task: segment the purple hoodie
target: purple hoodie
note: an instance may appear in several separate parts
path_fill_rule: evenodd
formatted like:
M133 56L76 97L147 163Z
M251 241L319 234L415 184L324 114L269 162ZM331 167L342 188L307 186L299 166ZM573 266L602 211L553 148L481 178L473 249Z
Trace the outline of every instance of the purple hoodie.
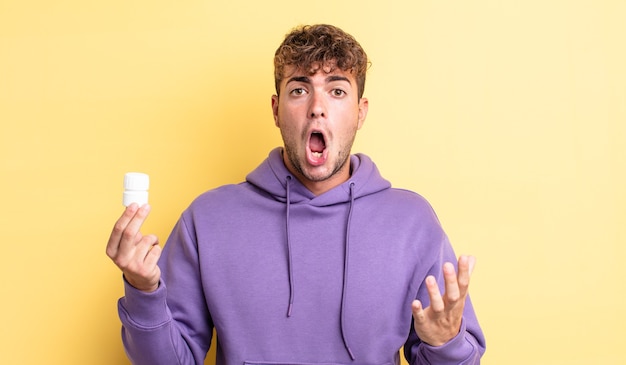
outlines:
M445 261L456 262L456 257L431 207L421 196L409 191L391 188L368 157L361 154L351 156L352 176L348 181L321 195L315 196L290 174L283 163L281 149L277 147L259 167L250 173L244 183L220 187L199 196L182 215L166 243L159 265L162 271L160 286L156 291L148 294L136 290L126 283L126 296L119 301L119 312L123 327L123 340L129 358L136 364L203 364L215 328L217 335L217 364L399 364L399 350L403 345L406 358L412 364L478 364L485 349L484 338L468 297L461 332L444 346L434 347L420 342L412 327L411 301L418 298L427 306L430 301L423 280L432 273L443 289L442 265Z

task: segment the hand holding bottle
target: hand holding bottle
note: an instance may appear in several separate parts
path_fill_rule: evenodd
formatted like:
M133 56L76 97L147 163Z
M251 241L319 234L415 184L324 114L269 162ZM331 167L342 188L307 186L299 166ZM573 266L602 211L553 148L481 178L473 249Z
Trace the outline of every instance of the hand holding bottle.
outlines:
M150 211L150 206L146 204L140 207L136 203L132 203L124 212L115 224L107 244L106 253L111 259L122 271L129 284L141 291L150 292L158 288L161 273L157 263L161 253L161 248L158 244L158 238L154 235L144 235L139 231Z

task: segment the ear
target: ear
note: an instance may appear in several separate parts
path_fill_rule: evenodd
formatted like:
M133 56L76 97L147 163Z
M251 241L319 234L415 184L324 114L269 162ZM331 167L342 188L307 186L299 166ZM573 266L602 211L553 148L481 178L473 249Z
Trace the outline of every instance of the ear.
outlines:
M365 121L368 111L369 104L368 103L368 99L363 97L359 100L358 124L357 129L360 129L363 125Z
M278 112L279 96L277 95L273 95L271 99L271 103L275 124L278 128Z

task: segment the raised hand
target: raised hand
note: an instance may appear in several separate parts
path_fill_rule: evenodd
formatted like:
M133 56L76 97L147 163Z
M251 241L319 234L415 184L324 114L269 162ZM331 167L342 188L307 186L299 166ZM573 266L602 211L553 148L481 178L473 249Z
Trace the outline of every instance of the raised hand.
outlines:
M107 244L106 253L111 259L122 271L126 279L133 287L146 292L151 292L158 288L160 277L160 269L157 265L161 252L157 237L153 235L142 235L140 230L150 211L150 205L139 206L133 202L124 212L115 224Z
M454 264L448 262L443 265L443 271L445 286L445 293L441 295L436 279L432 276L428 276L425 281L430 300L430 306L425 309L419 300L413 301L412 308L415 330L421 341L433 346L441 346L456 336L460 330L470 279L476 260L474 256L460 256L458 260L458 276L455 271Z

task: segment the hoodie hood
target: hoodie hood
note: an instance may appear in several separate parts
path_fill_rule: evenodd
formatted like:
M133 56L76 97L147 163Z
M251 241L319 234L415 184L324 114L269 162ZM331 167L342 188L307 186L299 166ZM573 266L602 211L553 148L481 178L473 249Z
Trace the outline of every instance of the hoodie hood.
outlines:
M352 173L348 181L323 194L316 196L297 180L285 166L282 155L283 148L279 147L271 151L267 159L247 176L246 180L258 188L268 193L275 199L282 202L287 202L287 186L291 180L289 191L289 199L291 203L302 203L306 201L310 204L316 206L324 206L345 203L351 201L351 184L353 197L355 199L390 188L391 184L381 176L376 166L370 158L363 154L355 154L350 156L351 169Z
M391 184L381 176L372 160L364 154L350 155L350 166L352 173L349 180L318 196L315 195L296 179L285 166L282 155L282 148L276 148L270 152L269 157L256 169L247 176L247 181L251 184L264 191L278 201L285 203L285 220L288 276L289 284L289 302L287 308L287 317L291 317L296 289L294 281L291 239L290 212L292 204L309 204L313 206L320 207L342 204L349 204L348 214L345 218L345 231L343 280L341 302L340 329L345 348L351 359L355 361L355 357L350 347L350 341L347 337L345 317L346 305L346 293L348 289L351 221L356 199L391 188Z

